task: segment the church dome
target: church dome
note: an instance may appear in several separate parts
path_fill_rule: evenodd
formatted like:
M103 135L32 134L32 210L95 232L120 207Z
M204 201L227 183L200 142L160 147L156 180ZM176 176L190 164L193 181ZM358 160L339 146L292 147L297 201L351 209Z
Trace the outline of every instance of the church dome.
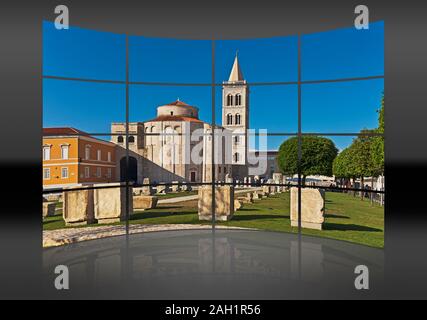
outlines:
M198 119L198 108L190 105L178 99L178 100L175 101L168 104L157 107L157 116L159 117L163 116L182 117L188 117L196 119Z

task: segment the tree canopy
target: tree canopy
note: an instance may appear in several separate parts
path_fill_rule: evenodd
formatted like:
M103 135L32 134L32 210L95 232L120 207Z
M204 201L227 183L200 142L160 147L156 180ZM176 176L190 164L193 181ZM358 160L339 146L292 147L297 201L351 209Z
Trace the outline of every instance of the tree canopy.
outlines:
M340 152L334 160L333 163L333 174L334 174L336 178L350 178L355 177L355 171L353 167L352 157L353 149L349 148L346 148Z
M301 163L301 172L304 182L307 175L321 175L332 176L332 164L338 152L332 140L323 137L315 136L302 136ZM278 162L279 167L284 174L292 175L298 173L298 137L293 137L283 142L279 149Z
M378 174L382 174L384 171L384 136L378 136L373 139L373 141L371 146L372 152L371 151L373 163ZM376 130L376 132L384 134L384 94L381 101L381 107L379 111L378 122L378 127Z

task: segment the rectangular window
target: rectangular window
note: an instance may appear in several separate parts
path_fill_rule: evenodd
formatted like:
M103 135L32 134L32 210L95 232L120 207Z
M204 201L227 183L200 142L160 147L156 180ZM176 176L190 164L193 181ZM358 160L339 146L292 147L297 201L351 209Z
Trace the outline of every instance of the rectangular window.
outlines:
M111 152L108 152L107 157L108 162L111 162Z
M43 179L50 179L50 168L46 168L44 169L43 170Z
M88 160L90 159L90 146L86 146L85 149L85 159Z
M64 159L68 159L69 150L69 146L63 146L65 145L61 146L61 158Z
M48 147L43 147L43 160L50 160L50 147L46 146Z
M98 167L96 169L96 174L98 178L101 178L101 169L102 168Z
M107 170L107 177L110 178L111 178L112 174L112 170L113 169L109 168Z
M68 178L68 169L67 167L63 167L62 169L61 167L61 178Z
M100 161L101 161L101 150L97 150L97 160Z
M85 167L84 170L84 177L86 178L90 178L90 169L89 167Z

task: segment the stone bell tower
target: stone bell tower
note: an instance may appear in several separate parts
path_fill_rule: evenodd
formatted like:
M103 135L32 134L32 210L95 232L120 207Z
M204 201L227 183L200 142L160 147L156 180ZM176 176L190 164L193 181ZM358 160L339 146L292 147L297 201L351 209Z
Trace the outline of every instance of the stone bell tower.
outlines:
M248 158L248 148L247 129L249 129L249 89L246 82L243 77L239 62L237 52L235 58L228 81L223 81L222 108L222 126L232 132L232 162L233 178L241 180L247 175L248 168L247 156Z

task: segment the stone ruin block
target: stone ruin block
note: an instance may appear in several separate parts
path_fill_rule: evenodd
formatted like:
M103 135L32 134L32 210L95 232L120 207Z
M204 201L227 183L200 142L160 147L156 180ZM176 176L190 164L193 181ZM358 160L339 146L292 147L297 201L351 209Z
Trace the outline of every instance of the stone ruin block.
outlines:
M182 191L191 191L192 189L191 185L188 184L184 181L181 186Z
M163 185L158 185L156 188L156 193L161 194L167 194L170 190L169 186Z
M234 186L221 186L219 187L215 187L215 219L219 221L227 221L232 219L234 212ZM212 186L200 186L198 192L198 212L199 220L212 220Z
M324 221L325 191L316 189L306 188L301 188L301 226L304 228L308 228L313 229L322 230L322 225ZM298 226L298 187L291 187L291 198L290 202L291 210L291 226Z
M171 182L175 184L171 186L172 193L173 192L177 192L181 191L181 186L179 185L179 181L173 181Z
M283 175L282 173L276 173L278 172L274 173L273 172L273 176L272 178L275 184L280 184L282 183Z
M96 186L117 186L113 188L94 189L94 209L95 217L98 221L98 223L110 223L119 222L125 220L126 216L126 183L111 183L109 184L99 184ZM129 196L129 214L132 214L133 208L132 189L130 189Z
M239 199L235 199L234 202L234 211L236 211L242 208L243 206L243 202Z
M42 205L42 216L43 218L48 217L54 216L55 214L56 206L56 202L43 202Z
M43 197L49 202L57 202L62 200L62 195L60 194L47 194Z
M158 200L158 197L154 196L139 195L137 196L133 196L133 209L152 209L156 208Z
M143 187L135 187L132 189L132 193L134 196L141 195L143 191L142 188Z
M141 188L142 190L141 194L143 195L147 195L149 196L153 195L153 189L152 187L148 185L149 186L144 186ZM143 180L143 184L146 185L146 184L150 184L150 179L148 178L144 178Z
M262 195L268 196L271 192L271 187L272 186L264 185L262 191Z
M88 188L91 186L76 186L74 187L64 188L68 191L63 191L63 218L66 225L81 225L90 224L95 222L94 209L94 190ZM72 190L78 188L83 190Z
M252 192L248 192L246 195L246 199L251 203L253 202L253 194Z
M256 191L254 192L253 193L253 200L258 200L262 198L260 197L262 197L260 192Z

